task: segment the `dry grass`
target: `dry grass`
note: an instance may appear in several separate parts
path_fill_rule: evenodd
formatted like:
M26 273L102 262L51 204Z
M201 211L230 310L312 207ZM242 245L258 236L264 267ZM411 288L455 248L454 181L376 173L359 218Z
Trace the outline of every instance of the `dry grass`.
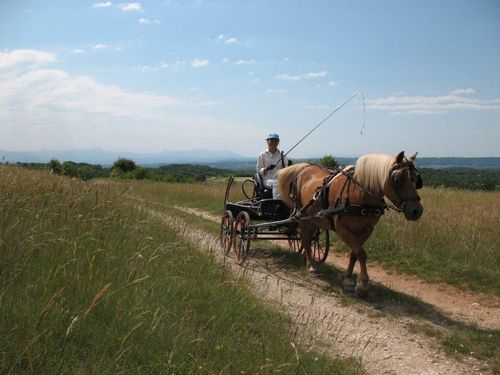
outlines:
M242 370L252 373L282 369L296 373L357 373L354 367L290 345L294 339L289 320L260 304L239 280L235 280L211 258L184 243L175 232L131 206L127 195L133 183L83 182L4 165L0 165L0 369L0 373L104 374L109 373L238 373Z
M500 279L498 275L500 256L498 249L500 234L498 227L500 223L500 192L465 191L440 188L427 188L422 191L422 200L424 207L424 214L418 222L409 222L399 215L392 212L382 219L374 234L367 244L369 257L398 270L416 275L430 281L448 282L458 286L492 293L500 294Z

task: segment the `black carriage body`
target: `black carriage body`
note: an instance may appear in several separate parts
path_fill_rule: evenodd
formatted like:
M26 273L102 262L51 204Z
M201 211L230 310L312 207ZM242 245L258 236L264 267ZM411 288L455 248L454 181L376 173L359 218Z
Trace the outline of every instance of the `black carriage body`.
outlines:
M282 200L274 199L264 199L260 200L251 200L232 203L228 201L225 205L225 210L230 210L235 218L240 212L244 211L248 213L251 220L262 221L281 221L290 218L291 210Z
M232 176L228 182L224 199L224 212L221 224L220 238L223 250L227 253L232 246L237 264L241 264L245 261L252 240L287 240L291 250L298 253L302 252L301 240L299 230L299 219L294 211L281 200L266 197L265 189L259 184L260 178L248 179L243 182L243 186L247 182L253 184L253 191L252 195L246 193L243 187L243 193L249 199L233 203L228 201L229 191L234 180ZM316 261L324 262L328 253L329 243L328 231L318 230L313 239L313 256ZM322 232L326 237L325 245L320 245L320 236Z

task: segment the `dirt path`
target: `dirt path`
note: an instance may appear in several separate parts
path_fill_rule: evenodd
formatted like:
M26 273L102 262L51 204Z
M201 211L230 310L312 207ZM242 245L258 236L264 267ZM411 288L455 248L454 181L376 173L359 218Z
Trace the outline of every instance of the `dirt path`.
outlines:
M431 284L424 281L415 276L398 273L394 271L388 272L374 262L369 262L368 269L371 281L382 285L393 290L419 299L435 307L444 315L456 321L468 324L474 324L481 328L488 329L500 330L500 298L496 296L475 292L464 291L443 283L437 283ZM340 254L331 250L326 262L343 271L347 269L348 259L347 254ZM177 206L176 209L216 222L221 218L201 210Z
M221 253L218 238L205 232L177 217L166 213L161 207L141 206L152 217L159 218L199 249L211 252L217 260L226 265L234 274L245 278L254 293L264 301L276 307L292 319L300 343L304 348L311 347L337 357L360 357L364 371L368 374L490 374L487 365L470 357L461 362L447 356L440 350L439 345L435 340L423 334L409 332L408 326L415 322L414 318L394 316L377 312L371 306L360 303L347 303L341 294L333 292L326 281L318 278L300 277L297 272L291 273L276 266L271 257L264 255L249 258L243 267L236 265L233 260ZM202 212L189 210L189 212L215 221L216 217Z

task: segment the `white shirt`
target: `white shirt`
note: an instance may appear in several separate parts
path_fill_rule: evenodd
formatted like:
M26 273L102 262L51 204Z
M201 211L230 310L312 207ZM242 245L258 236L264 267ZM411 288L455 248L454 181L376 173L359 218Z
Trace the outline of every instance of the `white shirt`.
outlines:
M257 160L256 171L260 174L266 179L277 179L277 171L285 166L285 168L288 164L288 160L286 156L284 156L281 162L281 152L278 150L273 154L266 149L260 153ZM266 168L273 164L276 166L274 169L265 171L265 167Z

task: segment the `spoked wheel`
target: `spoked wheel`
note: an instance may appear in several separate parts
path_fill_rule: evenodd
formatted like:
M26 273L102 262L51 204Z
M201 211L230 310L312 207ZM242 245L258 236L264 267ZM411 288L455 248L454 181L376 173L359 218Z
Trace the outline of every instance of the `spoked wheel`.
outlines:
M233 247L234 256L235 256L236 263L240 265L243 264L246 259L249 252L250 246L251 237L250 230L250 218L247 212L242 211L237 216L234 224Z
M329 245L329 231L318 228L315 235L313 240L311 249L313 258L315 262L323 263L326 259L328 255L330 243Z
M233 225L234 219L231 211L226 210L223 215L221 220L220 229L220 242L223 253L226 254L230 251L232 242L233 234Z
M302 253L303 249L302 242L300 238L296 238L298 237L297 233L291 233L287 235L288 239L288 244L291 251L299 254Z

